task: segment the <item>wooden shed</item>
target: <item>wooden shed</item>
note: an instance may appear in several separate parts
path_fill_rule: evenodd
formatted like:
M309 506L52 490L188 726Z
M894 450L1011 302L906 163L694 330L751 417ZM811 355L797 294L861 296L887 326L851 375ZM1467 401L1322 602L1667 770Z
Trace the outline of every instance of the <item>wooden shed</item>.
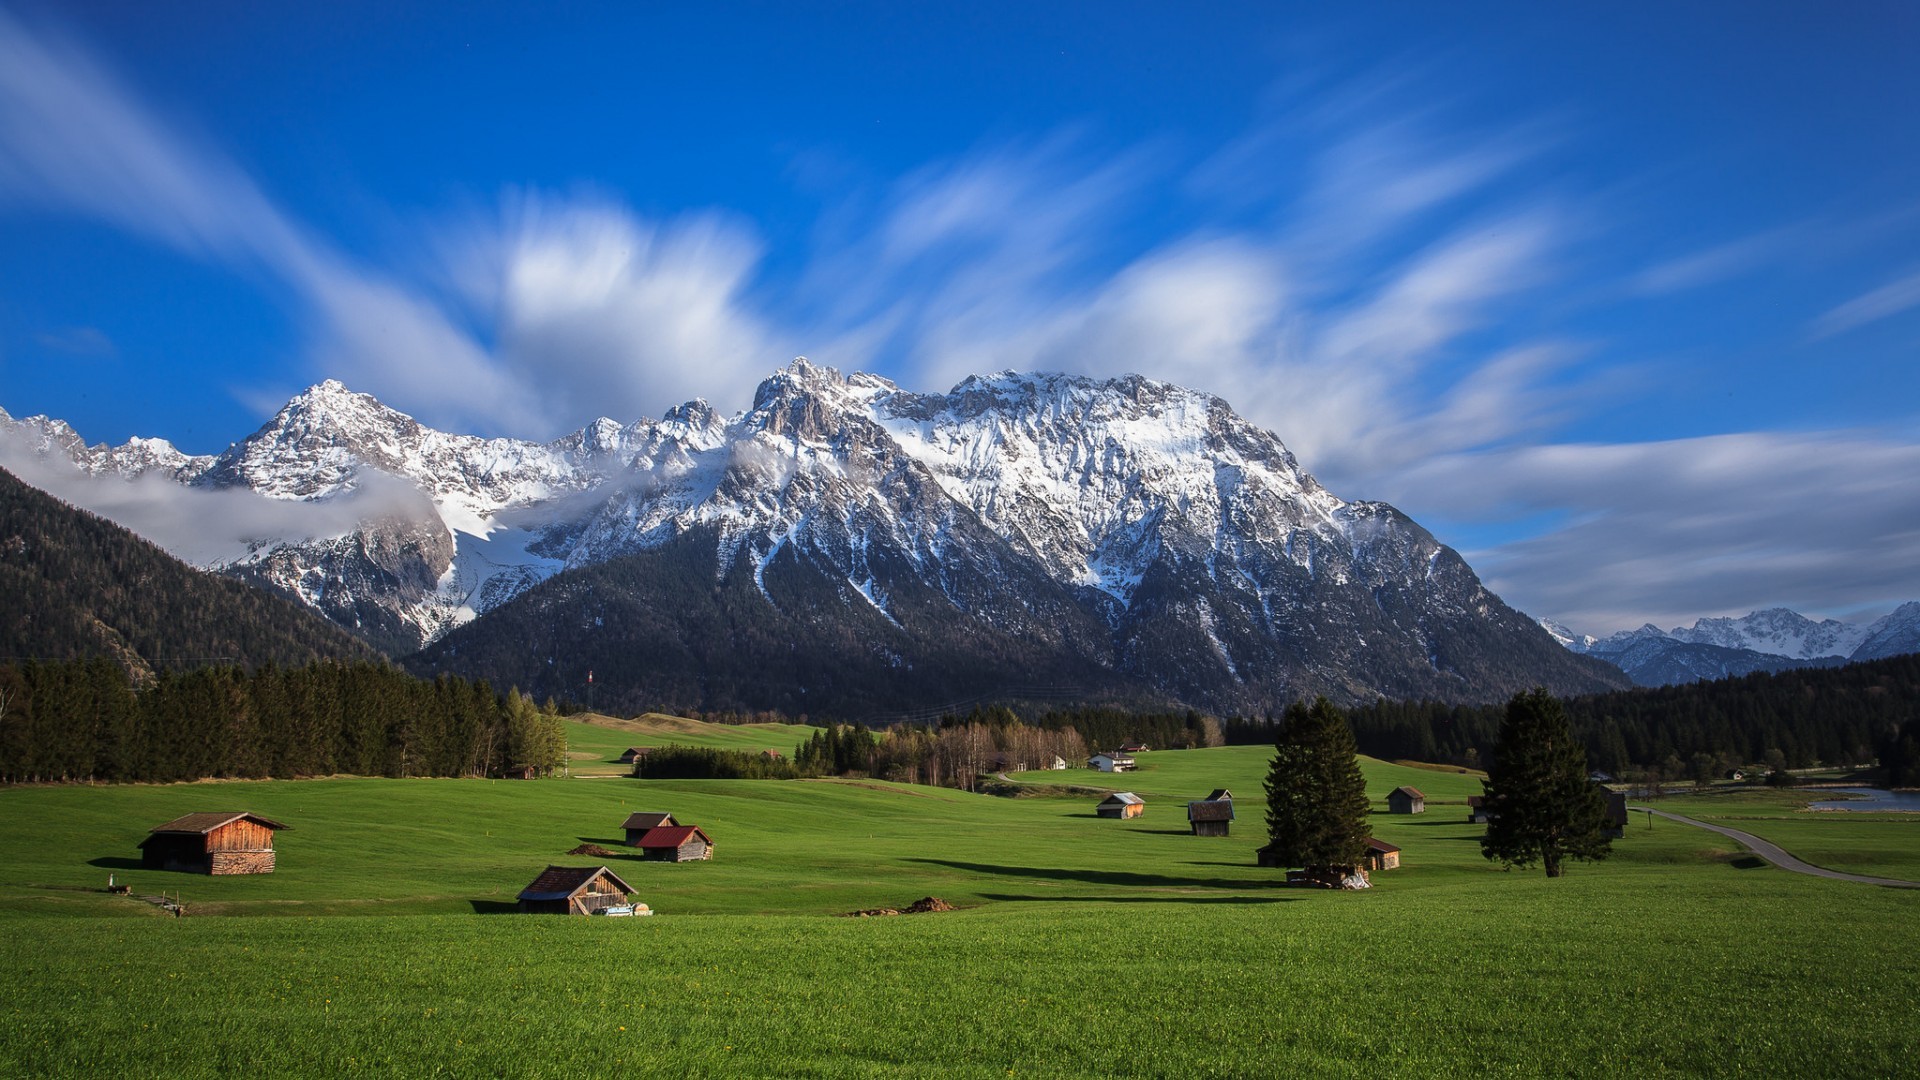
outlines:
M1145 802L1142 798L1131 792L1120 792L1109 795L1096 805L1096 813L1099 817L1121 819L1138 817L1144 813Z
M628 747L617 760L619 764L634 764L641 761L650 753L652 748L646 747Z
M289 826L248 812L204 812L189 814L154 828L149 836L138 845L142 850L142 862L145 867L222 875L271 873L275 867L273 832Z
M1604 836L1615 839L1623 838L1628 822L1628 814L1625 793L1602 789L1606 800L1605 825Z
M1490 818L1490 814L1487 808L1486 797L1482 795L1467 796L1468 812L1467 822L1477 824L1486 824Z
M1424 794L1417 789L1409 786L1402 786L1387 794L1388 812L1398 814L1417 814L1425 812Z
M1369 850L1365 860L1365 867L1370 873L1399 868L1401 849L1371 836L1368 841Z
M709 837L698 826L682 825L663 825L650 830L634 845L641 849L644 857L650 860L677 862L707 860L712 856L713 846Z
M1229 836L1230 823L1234 820L1234 808L1231 799L1220 800L1209 799L1189 802L1188 813L1192 834L1198 836Z
M638 846L645 834L655 828L675 826L672 814L664 812L634 812L628 816L622 826L626 836L626 842L631 846Z
M550 865L518 895L518 908L523 913L542 913L588 915L614 908L631 908L630 887L607 867L567 867Z

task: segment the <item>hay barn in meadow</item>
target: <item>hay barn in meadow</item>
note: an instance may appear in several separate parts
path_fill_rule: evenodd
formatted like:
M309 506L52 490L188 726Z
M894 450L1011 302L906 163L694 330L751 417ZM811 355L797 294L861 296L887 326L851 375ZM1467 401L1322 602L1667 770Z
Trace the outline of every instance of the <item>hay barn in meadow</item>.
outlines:
M643 857L651 860L675 862L708 860L712 858L713 846L711 840L699 827L687 825L669 825L650 829L635 845L642 850Z
M1188 813L1192 834L1198 836L1229 836L1230 823L1235 819L1232 797L1222 789L1207 799L1189 802ZM1217 797L1223 794L1227 797Z
M1400 866L1400 848L1375 838L1369 838L1368 843L1369 851L1365 858L1365 868L1371 872L1396 869Z
M1409 786L1402 786L1387 794L1388 812L1396 814L1416 814L1425 813L1424 794L1417 789Z
M1490 814L1486 805L1486 797L1481 794L1467 797L1468 813L1467 822L1477 824L1486 824L1490 819Z
M550 865L518 895L518 908L521 913L538 913L591 915L612 908L631 908L631 887L606 867L567 867Z
M1118 792L1108 796L1096 805L1096 815L1103 818L1125 819L1141 816L1144 812L1145 804L1142 798L1131 792Z
M206 812L189 814L154 828L140 845L144 867L186 871L216 875L265 874L275 870L274 831L289 828L285 824L248 812Z
M664 812L634 812L628 816L622 826L626 836L626 842L631 846L637 846L646 833L656 828L673 826L675 823L671 814Z
M617 758L617 763L631 765L642 760L647 756L651 749L646 747L629 747Z

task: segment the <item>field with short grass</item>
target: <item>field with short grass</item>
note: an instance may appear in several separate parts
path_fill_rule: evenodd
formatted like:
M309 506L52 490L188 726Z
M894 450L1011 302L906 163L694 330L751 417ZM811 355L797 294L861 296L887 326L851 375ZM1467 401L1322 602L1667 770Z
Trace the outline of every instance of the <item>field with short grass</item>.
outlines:
M790 759L796 746L824 729L805 725L771 724L724 725L654 713L628 719L593 714L582 720L570 720L566 722L570 767L574 776L613 776L631 773L631 766L618 763L618 758L630 747L655 747L673 744L712 749L736 750L757 753L771 749Z
M876 782L334 780L0 789L0 980L0 1071L10 1075L427 1075L1115 1076L1678 1074L1894 1075L1911 1069L1908 1003L1920 992L1920 895L1751 868L1722 837L1666 823L1629 833L1612 858L1553 881L1487 864L1463 809L1475 777L1367 761L1370 795L1410 782L1430 796L1427 815L1374 817L1376 834L1403 848L1407 864L1354 895L1287 889L1251 862L1262 836L1264 747L1142 754L1143 770L1114 780L1148 798L1147 816L1124 823L1093 817L1094 797L1014 799ZM137 869L137 843L153 825L192 810L247 809L286 822L274 875L221 879ZM606 862L661 914L648 920L509 915L514 896L543 866ZM625 857L617 825L632 810L667 810L713 835L714 862L666 865ZM1183 806L1217 786L1240 796L1231 838L1188 836ZM931 893L960 905L959 912L869 919L834 918L853 909L902 905ZM181 893L188 918L99 891L110 872L140 893ZM622 853L605 861L561 854L586 840ZM1032 778L1096 783L1084 769Z
M1735 828L1772 841L1799 858L1822 867L1844 872L1920 881L1920 814L1897 812L1807 811L1808 802L1842 799L1842 794L1825 789L1712 788L1696 793L1671 794L1656 800L1635 799L1631 801L1715 824Z

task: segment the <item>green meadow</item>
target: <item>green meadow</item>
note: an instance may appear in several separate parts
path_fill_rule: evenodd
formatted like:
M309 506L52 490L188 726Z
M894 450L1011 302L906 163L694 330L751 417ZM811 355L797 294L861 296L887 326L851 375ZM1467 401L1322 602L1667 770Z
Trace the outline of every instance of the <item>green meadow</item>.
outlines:
M0 1073L7 1075L899 1076L1644 1075L1898 1075L1912 1072L1909 1004L1920 990L1920 894L1791 875L1738 857L1730 840L1666 822L1631 830L1608 862L1576 865L1558 882L1486 863L1463 803L1479 786L1472 774L1366 761L1376 834L1402 848L1406 865L1351 895L1289 889L1257 867L1266 749L1241 747L1141 754L1142 770L1117 778L1080 770L1014 775L1039 793L1019 799L868 781L333 780L0 789L0 979ZM220 878L139 870L135 846L151 826L191 810L246 809L286 822L274 875ZM659 915L648 920L513 915L514 895L546 864L610 864ZM680 865L564 856L583 840L620 850L618 824L632 810L667 810L713 835L715 861ZM1769 819L1866 866L1889 859L1887 826L1778 807ZM1241 815L1228 839L1189 836L1183 806L1218 786L1235 791ZM1147 814L1125 823L1093 817L1096 794L1048 795L1063 784L1141 792ZM957 912L885 918L836 917L932 894L961 906ZM1383 796L1402 783L1428 794L1427 815L1386 816ZM180 894L188 917L167 918L138 894ZM136 898L101 892L111 872ZM618 730L606 746L646 745Z
M619 764L618 758L628 747L658 747L672 744L711 749L757 752L771 749L790 759L796 746L824 729L805 725L763 724L723 725L657 714L647 714L630 720L595 715L590 723L572 720L566 722L570 768L574 776L600 776L627 775L632 766Z

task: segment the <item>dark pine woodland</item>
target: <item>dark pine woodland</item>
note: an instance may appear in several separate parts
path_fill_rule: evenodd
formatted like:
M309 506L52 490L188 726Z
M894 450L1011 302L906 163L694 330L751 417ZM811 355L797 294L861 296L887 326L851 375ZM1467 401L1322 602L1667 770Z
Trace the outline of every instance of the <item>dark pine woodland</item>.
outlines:
M0 661L65 660L104 654L113 657L144 679L153 669L184 662L299 665L322 659L371 660L377 655L364 643L296 603L245 584L193 568L119 526L60 501L0 469Z

